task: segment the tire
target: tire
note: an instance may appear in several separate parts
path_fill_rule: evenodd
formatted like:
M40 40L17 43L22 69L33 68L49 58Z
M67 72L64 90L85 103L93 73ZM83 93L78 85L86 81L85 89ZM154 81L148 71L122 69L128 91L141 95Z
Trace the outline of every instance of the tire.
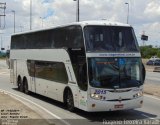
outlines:
M67 92L66 99L67 109L72 112L74 111L74 104L73 95L71 91L72 90L68 90Z
M30 92L28 89L28 83L26 79L24 81L24 92L25 94L29 94Z
M19 85L19 90L20 92L24 92L24 87L22 81Z
M20 91L21 89L21 83L22 85L21 80L19 77L17 81L18 90Z

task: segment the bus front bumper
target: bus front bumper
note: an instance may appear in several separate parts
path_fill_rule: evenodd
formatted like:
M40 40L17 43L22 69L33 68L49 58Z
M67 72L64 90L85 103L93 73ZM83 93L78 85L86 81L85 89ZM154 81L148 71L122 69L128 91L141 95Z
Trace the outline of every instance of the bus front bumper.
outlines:
M122 110L133 109L137 108L141 108L143 104L143 97L140 97L135 99L124 101L108 101L96 100L92 99L88 100L88 112L104 111L111 111Z

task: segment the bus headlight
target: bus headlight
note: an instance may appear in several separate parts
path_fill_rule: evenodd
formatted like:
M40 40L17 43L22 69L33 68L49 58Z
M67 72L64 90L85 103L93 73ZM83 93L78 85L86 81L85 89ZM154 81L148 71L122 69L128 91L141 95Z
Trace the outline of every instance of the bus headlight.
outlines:
M141 91L139 92L134 95L133 94L133 98L138 98L142 96L143 96L143 92Z
M143 96L143 92L142 91L138 93L138 97L139 97Z
M103 97L97 94L93 94L92 92L91 97L92 98L99 100Z

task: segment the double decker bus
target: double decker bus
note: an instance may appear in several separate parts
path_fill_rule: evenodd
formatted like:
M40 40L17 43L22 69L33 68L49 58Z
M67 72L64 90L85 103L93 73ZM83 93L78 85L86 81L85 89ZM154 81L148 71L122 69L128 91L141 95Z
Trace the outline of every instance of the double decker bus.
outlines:
M133 28L129 25L115 22L103 21L85 21L81 22L78 22L67 25L54 27L52 28L16 34L12 35L11 39L10 64L11 82L18 87L19 90L27 94L31 92L35 93L57 100L66 104L68 110L73 111L75 107L88 112L103 111L109 111L131 109L142 107L143 101L143 85L145 77L145 70L141 60L141 56L138 44Z

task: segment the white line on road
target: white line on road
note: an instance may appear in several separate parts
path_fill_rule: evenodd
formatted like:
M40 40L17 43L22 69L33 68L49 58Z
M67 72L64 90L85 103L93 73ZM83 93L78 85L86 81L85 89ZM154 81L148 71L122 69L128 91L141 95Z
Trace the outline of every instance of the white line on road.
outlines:
M150 95L146 95L146 93L144 96L155 99L160 101L160 98L155 97Z
M143 116L147 118L148 118L150 117L144 114L140 114Z
M160 79L155 77L147 77L146 80L154 80L159 81Z
M154 119L156 118L152 118L147 115L143 114L140 114L143 116L149 119Z
M7 72L0 72L0 76L2 73L2 75L6 74L9 75L9 73Z
M155 120L154 119L156 118L151 118L151 117L144 114L140 114L143 116L149 119Z
M0 89L0 91L6 93L16 96L29 102L40 108L52 116L58 119L62 122L67 125L71 125L69 123L58 116L53 113L49 111L43 107L37 104L32 101L21 96L15 94L11 92L10 92Z

